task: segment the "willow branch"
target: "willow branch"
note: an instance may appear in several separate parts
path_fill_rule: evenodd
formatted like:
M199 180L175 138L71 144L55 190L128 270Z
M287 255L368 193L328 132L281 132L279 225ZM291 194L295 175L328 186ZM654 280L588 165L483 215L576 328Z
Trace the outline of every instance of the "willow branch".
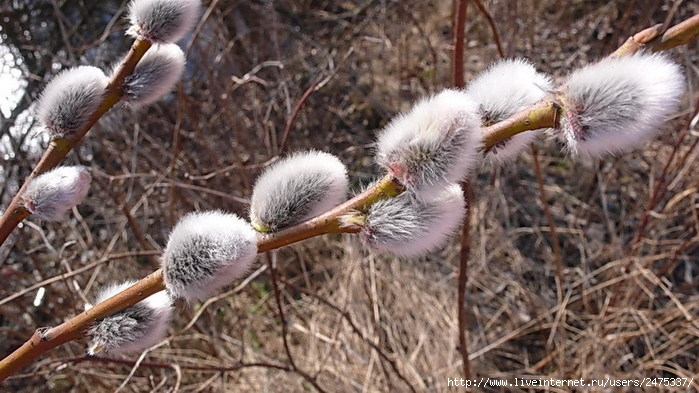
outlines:
M39 328L26 343L0 362L0 382L5 379L43 353L62 344L82 337L94 322L127 308L156 293L165 289L163 281L163 270L159 269L118 294L100 303L62 324L52 328ZM403 192L403 188L393 176L387 175L374 185L341 205L317 217L282 231L270 234L260 234L258 240L258 253L262 253L326 233L347 233L356 232L356 229L340 227L338 217L355 210L361 210L380 199L394 196Z
M97 122L107 112L121 99L123 88L123 83L126 77L132 73L136 65L151 46L150 41L136 40L132 46L129 52L110 81L100 104L87 120L84 126L73 135L67 138L57 138L52 140L38 163L23 184L0 219L0 244L1 246L17 225L31 214L21 203L21 197L28 185L35 177L56 167Z
M92 323L131 306L153 294L165 289L161 270L157 270L125 290L56 327L38 329L28 341L0 362L0 382L45 352L59 345L82 337ZM261 253L326 233L352 233L358 230L340 227L338 217L356 210L362 210L377 200L401 194L405 190L393 176L387 175L371 187L339 206L317 217L284 230L270 234L259 234L257 251ZM135 65L151 45L146 42L137 40L122 65L110 83L104 101L87 126L72 139L55 139L29 179L55 166L100 117L119 100L122 79L132 72ZM483 144L486 151L509 137L518 133L541 128L556 127L560 108L553 99L543 101L509 119L486 128ZM699 17L695 16L669 29L664 34L637 36L632 37L638 45L638 49L631 48L626 54L634 53L646 45L651 50L665 50L687 42L699 35ZM0 221L0 238L3 242L12 229L29 214L17 203L16 197ZM4 231L16 220L8 232Z
M524 110L505 120L487 127L484 133L484 151L488 151L500 141L506 138L522 132L546 128L557 127L561 115L559 106L554 97L540 102L529 108ZM646 29L632 36L610 56L622 56L634 54L643 49L654 51L664 51L688 43L699 36L699 14L683 21L663 32L660 24Z

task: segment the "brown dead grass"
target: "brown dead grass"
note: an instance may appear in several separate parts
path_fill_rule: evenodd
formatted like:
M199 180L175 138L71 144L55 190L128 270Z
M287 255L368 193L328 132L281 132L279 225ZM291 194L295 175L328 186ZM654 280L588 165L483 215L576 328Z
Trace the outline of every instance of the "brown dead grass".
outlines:
M98 183L69 226L41 225L46 241L32 228L24 226L3 266L2 299L35 283L100 261L80 274L47 285L47 301L40 307L31 306L35 290L2 305L0 353L7 353L29 337L35 327L56 324L79 311L96 286L118 278L138 278L156 267L147 257L110 259L116 253L159 248L176 219L191 209L224 209L244 214L254 177L277 152L292 108L310 85L317 84L290 128L289 151L313 147L336 153L348 164L357 186L378 175L369 158L375 131L416 98L449 85L451 7L448 1L429 1L410 6L401 1L218 2L188 50L192 71L174 99L139 111L112 110L71 160L90 163ZM699 138L689 122L697 113L697 43L670 52L686 68L690 90L677 117L666 125L664 134L637 152L590 165L571 161L551 142L539 141L546 192L561 246L564 267L561 299L557 295L551 231L543 214L531 153L504 169L483 168L473 183L475 199L471 202L473 237L467 300L469 349L474 378L596 378L691 377L699 373L699 276L699 194L695 160ZM464 391L447 385L448 379L461 378L461 358L457 347L456 286L458 255L456 243L420 261L406 261L371 254L353 237L327 236L259 257L259 269L246 281L202 305L180 306L168 340L147 353L129 378L135 359L84 359L84 343L71 343L51 352L5 384L10 391L113 391L127 381L121 391L217 392L222 391L431 392ZM574 1L570 2L493 0L484 2L494 17L508 56L528 56L543 70L558 76L607 54L632 33L666 19L673 1ZM466 64L469 79L498 56L485 19L470 5L468 14ZM669 20L676 22L699 11L696 5L685 1ZM692 389L630 389L614 391L689 391L699 386L696 380ZM541 391L512 388L481 388L485 391ZM285 317L281 320L274 290L278 289ZM130 223L122 213L124 207L135 218ZM270 265L278 269L279 277L270 276Z

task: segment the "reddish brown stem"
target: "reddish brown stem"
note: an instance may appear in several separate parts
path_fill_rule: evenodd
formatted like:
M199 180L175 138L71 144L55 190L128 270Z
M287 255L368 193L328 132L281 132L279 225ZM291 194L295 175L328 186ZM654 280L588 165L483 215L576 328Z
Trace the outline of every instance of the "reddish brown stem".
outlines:
M290 134L291 129L298 114L301 108L304 103L308 98L315 90L317 85L323 80L319 78L319 79L313 82L306 90L299 99L293 109L286 123L284 130L282 139L279 150L279 155L283 155L287 148L288 139Z
M466 311L466 290L468 279L468 262L470 258L470 208L467 208L463 221L463 227L462 231L458 282L457 283L457 307L459 350L461 356L463 377L469 380L471 375L468 346L468 341L466 333L468 329L468 319ZM465 84L463 60L464 54L465 25L467 14L468 0L456 0L454 20L454 43L452 83L454 87L463 88ZM472 198L472 191L469 183L465 180L461 185L465 202L468 206Z
M37 176L56 167L107 111L121 99L124 79L132 73L137 63L151 46L149 41L137 40L132 46L129 52L107 86L103 100L96 111L90 116L83 127L74 135L68 138L53 139L40 160L17 193L0 219L0 244L1 246L17 225L30 215L29 211L22 205L21 198L29 183Z

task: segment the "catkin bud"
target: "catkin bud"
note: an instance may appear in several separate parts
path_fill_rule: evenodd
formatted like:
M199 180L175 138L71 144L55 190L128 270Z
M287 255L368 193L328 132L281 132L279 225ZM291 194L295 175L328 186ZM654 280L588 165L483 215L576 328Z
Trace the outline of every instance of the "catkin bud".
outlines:
M87 352L90 356L99 353L105 353L113 355L139 352L155 344L165 337L167 329L172 313L172 302L167 293L161 291L148 297L135 305L99 320L88 331L90 342ZM111 285L103 289L98 296L95 303L101 302L115 295L133 285L136 281L127 281L120 284ZM85 309L92 308L88 304Z
M247 222L233 214L229 214L218 211L190 213L179 221L170 235L162 260L165 286L171 295L176 298L183 298L188 301L207 298L218 289L243 276L249 269L257 253L256 232Z
M478 104L479 115L484 126L488 126L506 119L543 99L552 88L552 81L548 76L537 72L533 65L526 59L510 59L497 62L491 66L470 83L465 92ZM502 163L513 159L534 140L536 133L532 132L522 132L499 143L486 153L486 158L493 163Z
M309 151L294 154L282 159L271 166L257 179L251 199L250 218L252 224L258 231L265 232L276 231L313 217L343 202L348 192L347 170L343 163L336 157L327 153L316 151Z
M127 33L135 37L157 43L173 43L185 36L193 27L199 15L200 5L200 0L132 0L128 14L132 24Z
M639 146L659 132L661 124L676 110L685 86L681 68L664 56L659 54L639 53L631 56L608 58L582 68L572 73L564 86L561 98L563 114L558 134L565 142L569 152L587 157L596 157L628 151Z
M81 166L71 166L69 167L58 167L33 179L27 187L21 198L22 205L32 214L41 219L48 221L59 221L65 219L69 210L83 201L87 194L91 180L88 168Z
M37 116L53 138L69 137L77 133L99 106L107 85L108 80L104 73L98 68L90 66L80 66L63 71L51 80L42 93L37 104Z
M376 162L389 171L409 190L417 194L427 194L466 177L483 156L478 150L481 145L480 123L475 102L466 93L455 90L446 90L435 95L422 99L408 112L397 117L379 134L377 143Z
M461 188L456 184L452 184L435 193L429 198L417 198L408 191L395 197L381 200L371 205L366 214L351 213L340 218L341 223L345 226L357 226L361 228L360 235L371 248L407 258L423 256L443 245L456 230L464 217L465 211L465 203Z
M137 64L132 74L126 77L123 86L123 99L133 105L146 105L156 101L166 94L170 92L180 79L184 70L185 58L183 51L175 44L163 44L155 47L149 50Z

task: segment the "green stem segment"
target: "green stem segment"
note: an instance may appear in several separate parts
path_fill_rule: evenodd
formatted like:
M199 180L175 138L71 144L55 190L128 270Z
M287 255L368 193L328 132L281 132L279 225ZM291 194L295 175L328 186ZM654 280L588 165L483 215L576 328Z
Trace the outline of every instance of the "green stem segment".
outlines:
M553 128L557 127L560 116L560 106L556 103L550 100L544 100L527 109L524 110L501 122L497 123L485 128L482 149L486 152L499 143L519 133L534 130L545 128Z

